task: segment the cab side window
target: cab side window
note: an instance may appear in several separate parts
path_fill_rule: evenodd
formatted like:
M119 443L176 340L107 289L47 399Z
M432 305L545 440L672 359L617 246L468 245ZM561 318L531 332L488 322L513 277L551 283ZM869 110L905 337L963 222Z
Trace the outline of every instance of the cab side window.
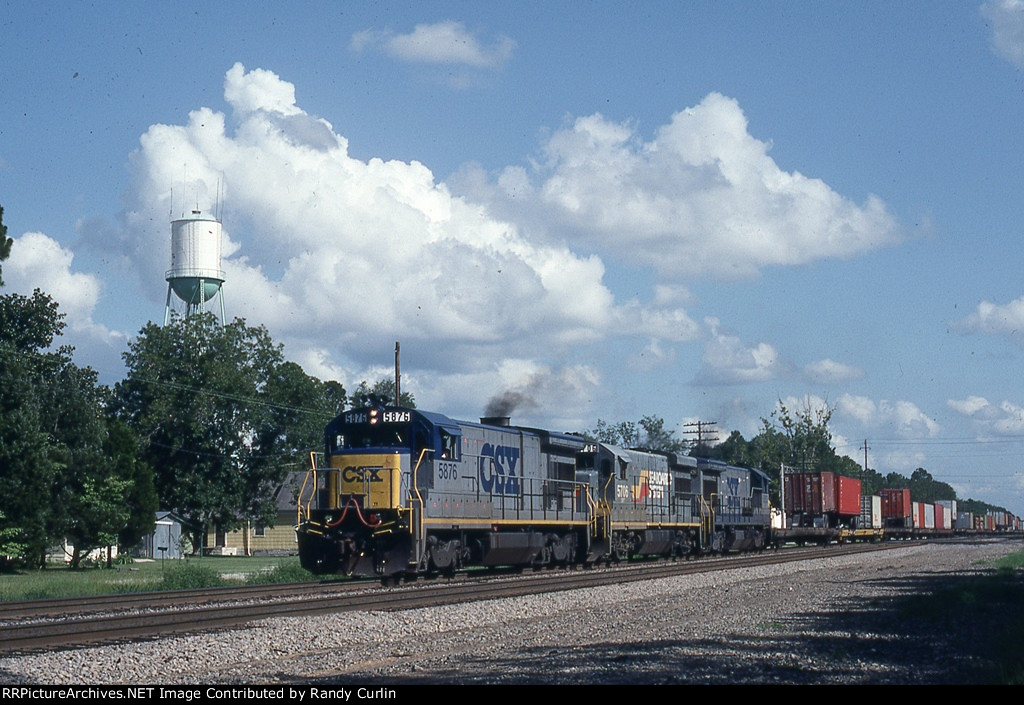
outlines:
M459 441L460 437L443 429L440 431L441 443L441 447L440 451L441 459L456 461L461 461L460 454L461 449Z

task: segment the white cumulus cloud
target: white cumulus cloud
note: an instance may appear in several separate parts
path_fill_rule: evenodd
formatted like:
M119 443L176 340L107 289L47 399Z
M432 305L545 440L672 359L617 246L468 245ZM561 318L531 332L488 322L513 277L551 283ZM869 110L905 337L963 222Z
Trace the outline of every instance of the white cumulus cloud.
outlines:
M57 343L95 351L98 358L108 361L122 348L127 336L94 321L93 316L104 290L98 276L73 270L74 254L48 235L38 232L26 232L22 236L14 238L9 259L4 262L3 271L5 290L28 296L37 288L58 302L60 312L64 314L66 327L62 338Z
M223 193L225 296L228 314L266 325L293 359L305 361L314 373L341 375L353 385L375 360L389 357L395 340L401 340L404 354L421 370L433 370L432 382L422 382L427 403L460 398L456 384L472 384L478 397L483 374L496 388L496 366L509 359L533 359L561 383L551 390L586 397L590 377L569 357L582 346L614 336L641 336L672 341L693 340L698 328L665 290L649 305L617 302L603 282L605 267L598 255L577 255L565 245L528 238L516 223L495 218L477 203L455 195L421 163L352 158L346 141L328 121L305 113L296 103L294 87L271 72L235 65L226 73L224 94L231 111L228 115L206 107L193 109L184 125L152 125L132 157L133 178L119 234L103 233L105 245L114 239L155 299L164 295L160 283L168 264L170 211L176 218L199 202L208 211Z
M921 439L935 437L940 430L940 425L912 402L903 400L885 400L875 401L867 397L849 394L843 394L836 403L836 411L840 416L856 421L872 434L883 437L905 439Z
M982 5L981 10L986 19L991 23L992 35L991 40L995 53L1019 68L1024 69L1024 0L996 0Z
M946 404L955 411L965 416L969 417L979 438L984 439L1001 436L1017 436L1024 435L1024 407L1015 403L1005 400L999 403L993 403L983 397L977 396L970 396L962 400L949 399Z
M954 328L967 332L997 335L1006 335L1020 344L1024 344L1024 296L1013 301L1002 305L984 301L980 302L974 312L953 324Z
M368 29L355 33L350 42L350 49L357 52L374 48L397 59L410 62L437 64L453 64L479 68L490 68L502 65L510 58L516 47L516 41L504 36L499 36L490 43L486 43L474 33L468 30L462 22L448 20L436 23L417 25L409 34L395 34L391 32Z
M828 359L824 359L808 364L804 369L804 375L811 381L817 383L832 383L851 380L862 377L864 373L860 368Z
M709 318L705 320L710 332L702 358L703 367L698 373L697 378L708 383L729 384L759 382L775 378L782 372L782 365L776 350L772 345L762 342L752 346L745 345L740 338L722 330L720 323L717 319Z
M632 124L611 122L598 114L582 117L550 136L533 168L509 167L492 183L470 168L460 175L459 188L489 201L497 213L512 214L521 222L534 222L535 227L571 233L573 240L632 262L648 265L667 280L706 275L729 277L752 275L765 266L802 264L823 258L854 256L898 241L898 226L879 197L870 196L859 205L835 192L822 180L782 170L768 154L771 145L750 135L746 118L737 101L714 92L697 105L677 113L646 142Z

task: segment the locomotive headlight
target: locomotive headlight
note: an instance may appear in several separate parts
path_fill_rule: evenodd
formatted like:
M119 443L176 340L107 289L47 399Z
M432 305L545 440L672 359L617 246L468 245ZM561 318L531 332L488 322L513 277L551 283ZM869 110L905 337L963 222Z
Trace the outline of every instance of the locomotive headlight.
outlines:
M377 423L378 419L378 409L371 409L369 413L369 423L372 425Z

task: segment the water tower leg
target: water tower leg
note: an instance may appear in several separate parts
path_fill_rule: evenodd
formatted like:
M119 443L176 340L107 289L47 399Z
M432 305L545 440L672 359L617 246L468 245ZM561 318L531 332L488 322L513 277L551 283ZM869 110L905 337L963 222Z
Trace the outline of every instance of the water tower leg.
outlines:
M190 303L190 310L192 314L204 313L203 298L205 287L205 279L199 277L198 282L198 286L195 291L192 301Z
M165 327L169 324L170 308L170 303L172 292L172 288L170 283L168 283L167 296L165 307L165 312L164 325Z

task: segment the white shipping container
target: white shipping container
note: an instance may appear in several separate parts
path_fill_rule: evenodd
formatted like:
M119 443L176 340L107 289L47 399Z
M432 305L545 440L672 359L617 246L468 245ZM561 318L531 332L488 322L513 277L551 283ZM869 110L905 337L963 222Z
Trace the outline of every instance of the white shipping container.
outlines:
M953 528L954 519L957 515L957 505L956 500L940 500L935 503L943 507L943 526L938 528L949 530Z
M879 529L882 525L882 501L880 495L861 496L861 509L860 520L858 526L863 529Z

